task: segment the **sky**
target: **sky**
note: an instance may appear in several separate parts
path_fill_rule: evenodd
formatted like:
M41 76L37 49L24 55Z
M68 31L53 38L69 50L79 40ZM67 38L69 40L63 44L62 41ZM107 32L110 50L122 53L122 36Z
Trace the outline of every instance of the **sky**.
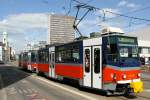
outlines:
M1 6L0 13L0 41L2 41L2 34L5 30L8 33L9 43L16 51L17 52L21 51L25 47L27 43L31 43L32 44L42 40L47 40L48 32L48 15L51 14L66 14L71 16L75 16L76 14L77 9L74 7L78 4L72 0L0 0L0 8ZM83 3L87 3L88 1L88 4L96 7L102 9L100 10L95 10L88 13L88 14L78 26L82 34L85 35L89 36L89 33L94 32L100 32L103 26L109 26L118 27L122 28L125 32L131 32L144 27L149 27L150 23L150 21L137 20L137 19L122 17L106 12L105 11L109 11L112 12L126 15L132 17L136 17L150 20L150 0L77 0ZM81 9L79 13L79 20L86 11L86 9ZM105 19L104 16L104 12L105 12Z

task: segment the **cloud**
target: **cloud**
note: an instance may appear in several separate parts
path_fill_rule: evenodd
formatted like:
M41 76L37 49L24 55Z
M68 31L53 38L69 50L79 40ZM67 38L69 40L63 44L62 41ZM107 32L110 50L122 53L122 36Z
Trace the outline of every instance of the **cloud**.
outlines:
M38 13L33 13L35 14L29 13L21 13L23 14L10 15L6 17L7 18L1 21L0 22L0 30L4 30L2 31L6 30L8 32L18 33L22 32L22 33L26 32L26 30L33 28L46 28L47 26L47 16L46 14Z
M126 0L121 0L118 4L117 6L120 7L125 7L135 9L139 8L141 6L138 4L132 3Z
M137 8L139 6L133 3L131 3L127 5L127 7L132 8Z
M128 3L127 2L126 0L123 0L119 2L118 5L119 6L124 6Z
M28 42L35 41L37 42L39 40L47 40L47 30L48 24L47 26L48 22L48 14L44 13L20 13L22 14L17 14L9 15L4 19L0 21L0 33L3 33L5 31L7 32L9 37L9 41L16 46L15 50L19 51L19 50L24 48L24 44L26 44Z

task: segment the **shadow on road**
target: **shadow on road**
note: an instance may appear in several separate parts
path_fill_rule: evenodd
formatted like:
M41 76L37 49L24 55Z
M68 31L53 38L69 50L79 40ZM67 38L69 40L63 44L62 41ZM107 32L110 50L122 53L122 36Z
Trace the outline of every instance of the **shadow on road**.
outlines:
M23 72L25 71L17 70L20 68L9 66L0 65L0 89L4 88L17 82L31 75L28 73Z

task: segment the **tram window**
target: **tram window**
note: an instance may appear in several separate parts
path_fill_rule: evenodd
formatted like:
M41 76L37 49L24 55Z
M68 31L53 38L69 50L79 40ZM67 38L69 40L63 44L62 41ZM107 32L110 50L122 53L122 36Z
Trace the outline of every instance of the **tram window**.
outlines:
M132 57L137 57L138 55L138 48L136 47L132 47Z
M58 62L61 62L62 61L61 52L58 54L58 60L57 58Z
M21 60L21 55L19 55L19 63Z
M85 63L85 72L90 72L90 50L89 49L85 49L85 59L84 57Z
M43 62L44 54L45 53L41 51L40 53L39 51L39 62Z
M66 63L79 63L80 56L79 55L79 49L73 49L69 48L71 49L68 48L68 50L63 50L56 52L56 62L60 62L63 63L61 62Z
M48 52L41 51L40 53L39 51L39 62L46 63L50 62L49 61Z
M71 55L71 50L69 49L70 50L66 50L66 53L64 57L64 61L67 62L72 62L72 56L71 58L72 53Z
M45 52L44 56L45 55L44 59L45 63L48 63L49 61L48 52Z
M120 57L128 57L128 48L121 48L120 51Z
M38 56L38 60L40 63L41 59L41 55L39 51Z
M79 62L80 57L79 54L79 49L75 49L77 50L73 50L72 56L73 60L73 62Z
M95 48L94 51L94 71L95 73L99 73L100 71L100 49L99 48Z
M55 61L54 56L55 58L55 54L53 53L52 53L52 61L54 62Z
M36 62L36 55L37 54L33 53L31 55L31 60L32 62Z
M109 44L111 45L107 45L107 49L108 53L107 55L108 61L110 61L117 62L118 58L117 53L117 45L115 44Z
M51 52L49 55L49 61L51 61Z

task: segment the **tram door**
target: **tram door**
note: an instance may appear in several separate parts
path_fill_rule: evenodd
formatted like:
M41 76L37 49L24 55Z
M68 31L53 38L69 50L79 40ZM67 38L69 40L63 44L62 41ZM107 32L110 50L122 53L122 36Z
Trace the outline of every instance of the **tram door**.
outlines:
M32 70L31 65L31 52L28 52L28 60L27 69L31 71Z
M84 65L83 63L84 67L84 74L83 85L89 87L101 89L102 85L101 80L101 65L102 67L101 62L102 64L101 55L101 46L92 46L90 47L84 47L84 59L83 57L84 61L83 59Z
M49 60L49 75L51 78L55 78L55 53L52 49L52 52L50 49Z

